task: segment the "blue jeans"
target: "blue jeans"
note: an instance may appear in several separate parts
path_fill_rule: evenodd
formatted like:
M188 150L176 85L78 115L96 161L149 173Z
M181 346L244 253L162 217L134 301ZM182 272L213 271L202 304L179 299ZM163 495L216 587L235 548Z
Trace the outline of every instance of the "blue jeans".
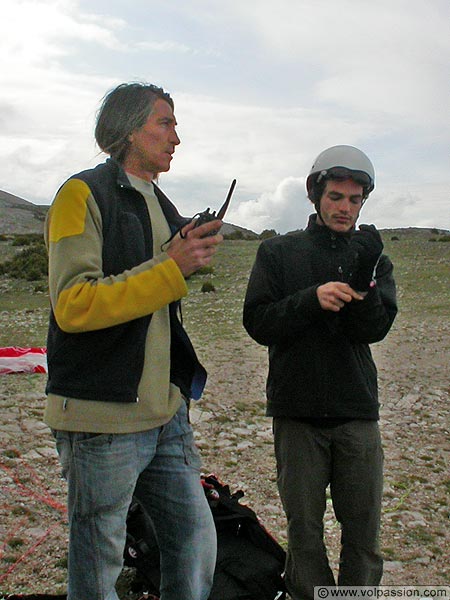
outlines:
M131 434L98 434L62 431L54 431L64 475L68 482L69 548L68 571L68 600L119 600L114 586L122 568L126 531L126 517L134 491L153 522L160 547L161 561L161 600L207 600L212 585L216 556L216 534L213 519L200 482L200 458L194 443L191 426L188 422L186 405L184 403L170 422L159 428Z

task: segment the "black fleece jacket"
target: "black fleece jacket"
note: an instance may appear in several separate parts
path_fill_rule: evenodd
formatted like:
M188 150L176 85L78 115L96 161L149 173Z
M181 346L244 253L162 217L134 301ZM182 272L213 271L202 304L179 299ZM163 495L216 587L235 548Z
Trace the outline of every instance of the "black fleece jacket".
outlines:
M250 336L259 343L269 347L269 370L267 382L267 414L274 417L283 416L311 419L378 419L379 413L376 367L371 355L369 344L383 340L390 328L397 312L393 265L387 256L382 255L376 269L376 284L362 301L352 301L337 313L321 309L316 292L318 286L331 281L348 281L358 267L356 258L349 249L350 234L336 234L324 226L317 225L315 214L310 219L306 230L266 240L260 245L250 278L244 305L243 324Z
M51 310L47 343L49 375L46 391L58 395L96 401L136 402L138 387L144 363L146 337L151 315L105 329L80 333L65 333L59 327ZM72 176L87 183L101 212L103 229L102 263L104 275L118 274L153 257L153 243L151 222L144 199L140 193L131 186L121 166L109 158L104 164ZM179 319L179 302L173 302L169 307L171 334L171 382L178 386L186 397L196 399L200 397L206 381L206 371L198 360L190 340ZM160 189L154 189L172 232L187 222Z

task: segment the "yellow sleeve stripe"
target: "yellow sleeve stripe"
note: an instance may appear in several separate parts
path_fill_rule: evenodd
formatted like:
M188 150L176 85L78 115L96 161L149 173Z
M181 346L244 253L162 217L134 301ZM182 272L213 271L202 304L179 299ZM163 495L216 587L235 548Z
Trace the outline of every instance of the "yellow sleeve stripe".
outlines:
M84 232L87 207L87 201L91 191L86 183L77 179L69 179L59 191L56 196L49 213L49 241L55 243L63 238L78 235Z
M55 317L60 328L67 333L77 333L102 329L127 322L137 318L151 314L172 302L186 295L188 290L184 278L176 264L172 259L168 259L146 270L133 275L129 275L125 280L111 277L96 283L90 282L78 283L60 293L55 310Z

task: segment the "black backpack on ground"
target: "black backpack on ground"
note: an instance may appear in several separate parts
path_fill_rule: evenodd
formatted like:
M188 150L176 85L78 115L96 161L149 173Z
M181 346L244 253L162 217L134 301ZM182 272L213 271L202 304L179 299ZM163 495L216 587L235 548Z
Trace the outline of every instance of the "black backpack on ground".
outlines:
M284 600L286 595L283 577L285 558L285 551L268 532L261 523L253 510L238 501L245 495L241 491L231 494L228 485L223 485L213 474L202 478L202 482L215 522L218 542L216 567L213 585L209 600ZM125 564L136 569L136 590L144 590L159 598L160 571L159 566L159 551L152 524L138 502L134 501L130 508L127 520L127 541L124 556Z

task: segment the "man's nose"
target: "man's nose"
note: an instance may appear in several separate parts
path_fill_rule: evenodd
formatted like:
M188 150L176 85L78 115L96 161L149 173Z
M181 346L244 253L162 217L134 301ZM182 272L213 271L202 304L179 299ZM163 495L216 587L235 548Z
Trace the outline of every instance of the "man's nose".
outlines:
M171 142L175 145L179 145L181 142L180 137L179 139L178 133L174 130L171 137Z
M347 198L342 198L339 204L339 207L341 211L345 212L349 212L351 203L350 204L350 200Z

